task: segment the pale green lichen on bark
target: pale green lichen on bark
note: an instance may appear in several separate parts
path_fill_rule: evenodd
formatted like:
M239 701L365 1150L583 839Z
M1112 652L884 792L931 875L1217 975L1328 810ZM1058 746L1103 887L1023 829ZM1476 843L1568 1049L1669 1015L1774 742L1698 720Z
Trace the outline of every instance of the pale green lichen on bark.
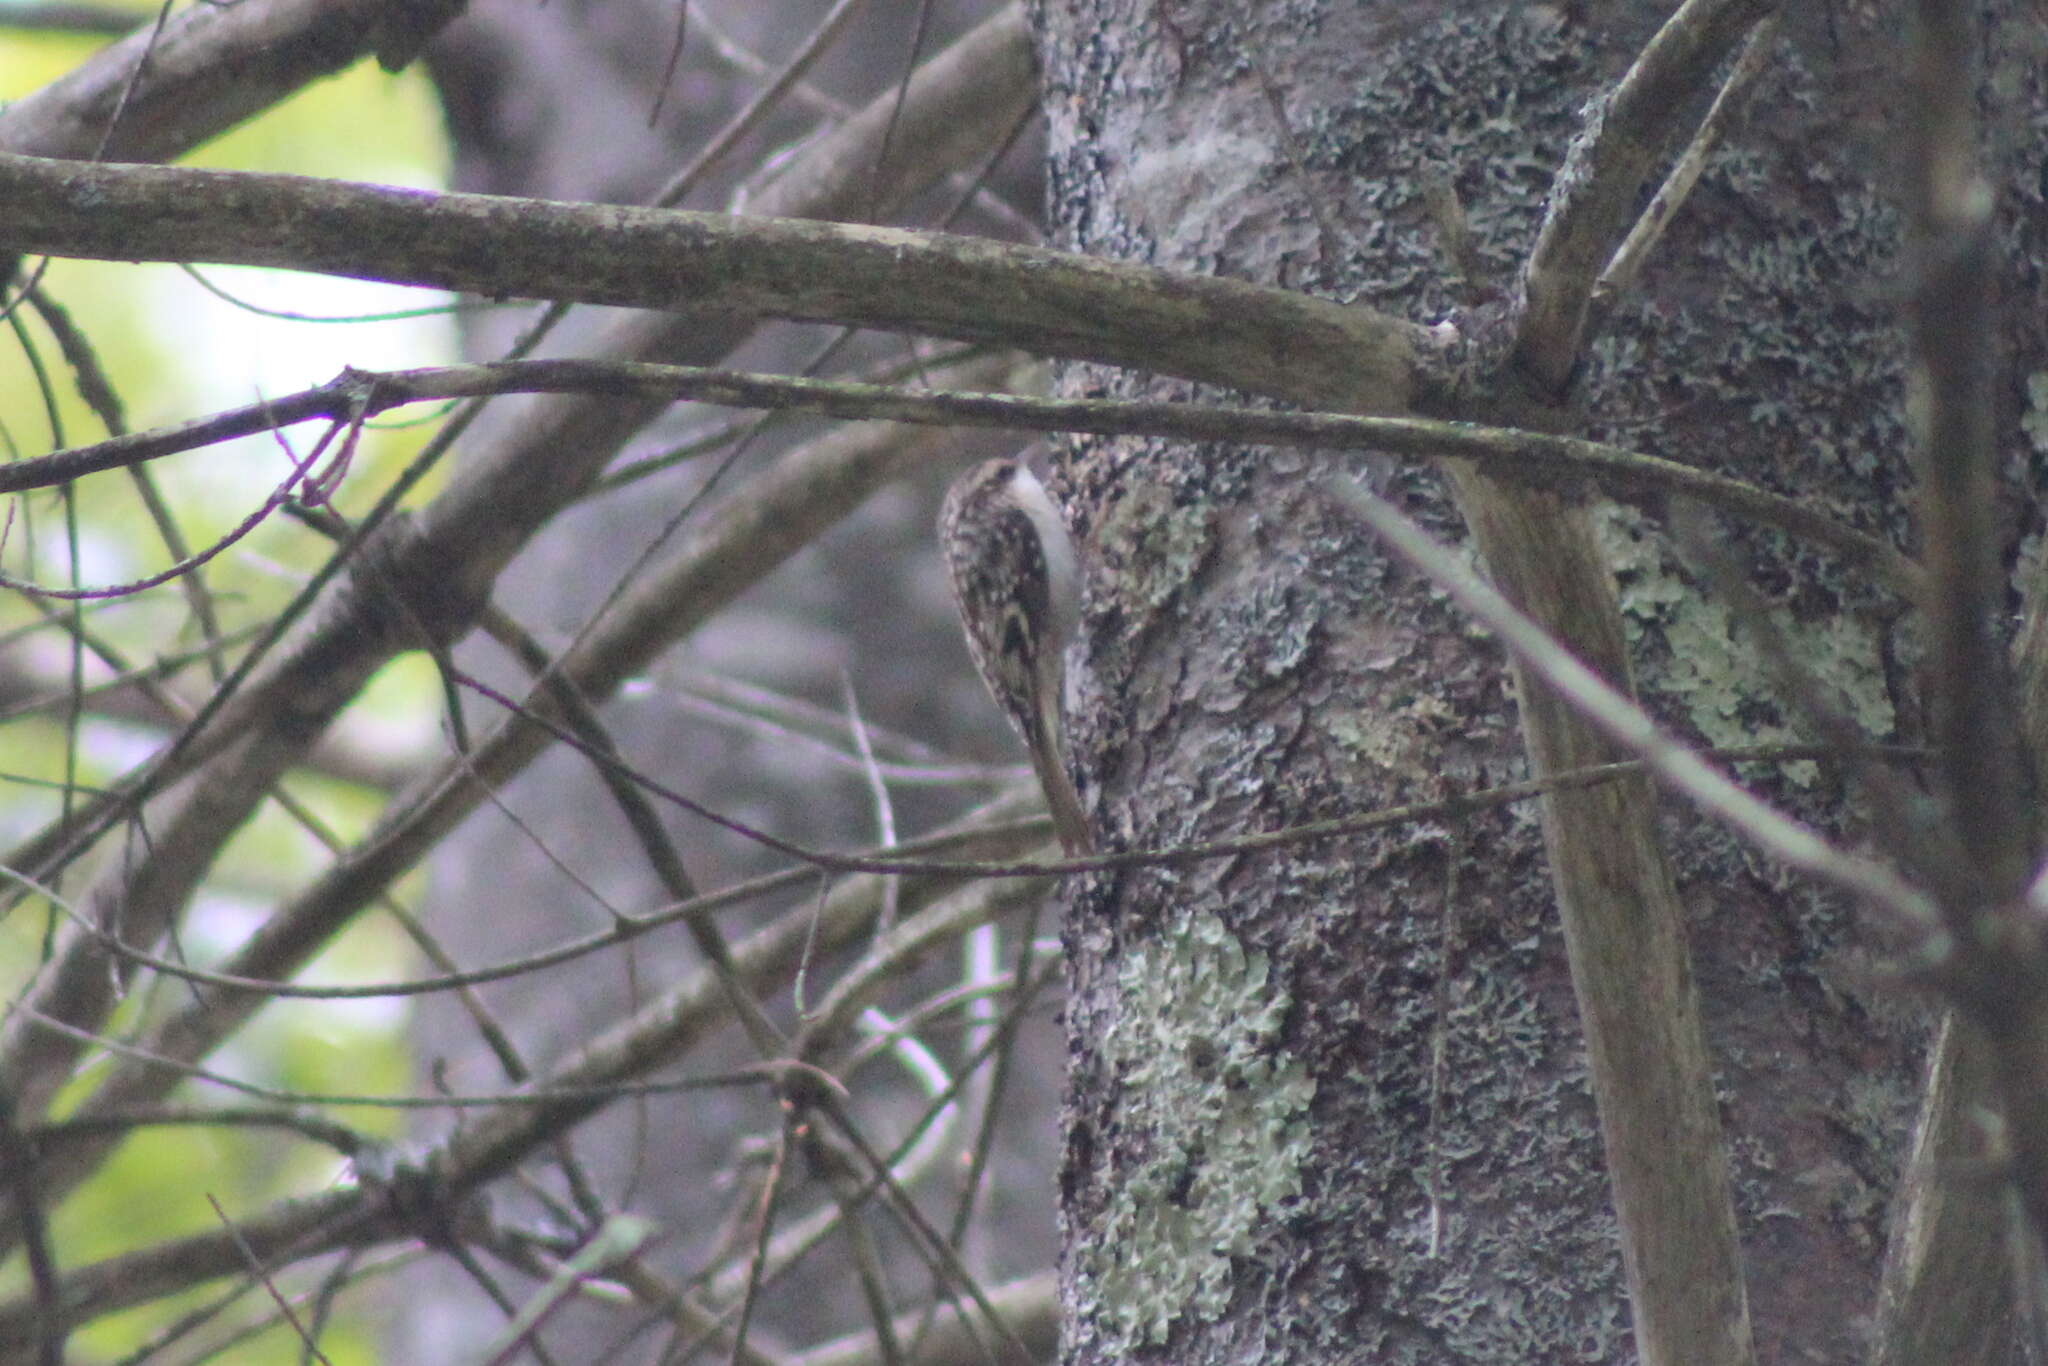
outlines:
M1212 509L1205 505L1176 507L1171 493L1157 484L1145 483L1112 503L1099 533L1101 547L1121 564L1149 566L1136 597L1145 607L1158 608L1190 582L1213 547Z
M1301 1192L1300 1168L1310 1149L1306 1112L1316 1087L1301 1064L1278 1052L1278 1039L1291 997L1271 983L1266 955L1248 951L1216 915L1204 913L1127 958L1119 974L1122 1015L1105 1039L1105 1052L1123 1079L1122 1127L1147 1143L1147 1151L1116 1184L1099 1239L1084 1253L1087 1274L1098 1283L1097 1302L1111 1307L1112 1327L1126 1345L1159 1343L1177 1318L1215 1319L1230 1303L1233 1259L1254 1254L1259 1231L1274 1221L1280 1205Z
M1662 540L1635 510L1608 504L1597 519L1602 542L1615 569L1625 625L1633 645L1652 629L1661 634L1667 652L1653 684L1659 693L1684 702L1688 716L1709 744L1717 747L1796 742L1813 738L1786 726L1757 720L1756 704L1775 697L1759 685L1767 676L1758 646L1733 623L1728 606L1687 584L1675 571ZM1794 656L1793 663L1846 706L1847 714L1875 738L1892 733L1892 706L1879 660L1878 625L1849 613L1801 622L1774 611L1778 631ZM1801 762L1781 766L1785 778L1802 787L1811 786L1819 776L1816 764Z
M2048 371L2034 371L2025 380L2026 406L2021 421L2022 428L2037 453L2048 454Z

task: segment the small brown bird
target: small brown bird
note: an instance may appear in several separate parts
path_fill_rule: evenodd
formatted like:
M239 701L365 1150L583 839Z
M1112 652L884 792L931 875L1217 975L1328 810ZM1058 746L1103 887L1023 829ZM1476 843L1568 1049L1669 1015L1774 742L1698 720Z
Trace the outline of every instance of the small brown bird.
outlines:
M941 543L971 653L987 688L1024 740L1064 851L1073 856L1088 853L1093 844L1078 794L1064 764L1061 713L1064 688L1064 653L1079 616L1079 562L1059 511L1037 477L1018 459L990 459L964 474L950 487L939 518Z

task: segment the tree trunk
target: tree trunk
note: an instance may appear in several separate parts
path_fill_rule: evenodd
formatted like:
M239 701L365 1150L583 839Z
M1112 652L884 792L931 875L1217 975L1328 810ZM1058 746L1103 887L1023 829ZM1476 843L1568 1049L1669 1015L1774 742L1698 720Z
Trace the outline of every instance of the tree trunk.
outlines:
M1069 883L1070 1081L1062 1188L1067 1361L1661 1361L1697 1324L1636 1343L1660 1267L1727 1261L1705 1216L1684 1249L1617 1238L1614 1211L1633 1140L1591 1078L1577 1004L1599 946L1566 942L1557 905L1630 932L1632 905L1676 899L1689 944L1667 944L1672 999L1699 1002L1723 1134L1695 1136L1724 1162L1746 1279L1704 1312L1726 1330L1698 1359L1768 1361L1860 1358L1886 1247L1886 1206L1910 1136L1927 1020L1871 984L1855 909L1787 875L1675 801L1654 809L1666 840L1611 886L1589 886L1564 863L1654 807L1648 789L1618 785L1591 801L1505 808L1183 868L1092 875ZM1526 604L1545 562L1526 550L1554 517L1557 560L1585 529L1612 572L1573 631L1585 658L1622 639L1641 693L1663 720L1704 746L1801 739L1801 723L1727 604L1700 594L1657 522L1568 488L1513 491L1390 461L1137 440L1079 440L1065 445L1055 478L1089 570L1072 745L1099 838L1110 848L1168 847L1464 792L1609 757L1597 748L1523 743L1554 703L1514 677L1501 650L1321 498L1322 480L1347 469L1443 536L1470 521L1498 582ZM1045 0L1038 12L1057 230L1064 247L1324 293L1474 336L1519 319L1522 270L1587 100L1612 87L1666 15L1637 3L1485 7ZM1527 368L1490 370L1456 417L1511 411L1527 385L1569 430L1743 477L1905 542L1909 484L1897 325L1880 293L1898 242L1887 141L1899 17L1826 6L1788 11L1759 79L1642 280L1551 391ZM1720 536L1772 602L1793 654L1877 738L1919 733L1895 604L1863 575L1757 527L1725 524ZM2034 175L2004 178L2022 198L2007 328L2015 375L2041 364L2040 186ZM1845 829L1839 774L1783 763L1741 776L1806 819ZM1061 376L1067 394L1192 398L1192 387L1073 364ZM2001 418L2016 473L2028 449L2013 412ZM1682 1056L1700 1031L1673 1017L1671 1051Z

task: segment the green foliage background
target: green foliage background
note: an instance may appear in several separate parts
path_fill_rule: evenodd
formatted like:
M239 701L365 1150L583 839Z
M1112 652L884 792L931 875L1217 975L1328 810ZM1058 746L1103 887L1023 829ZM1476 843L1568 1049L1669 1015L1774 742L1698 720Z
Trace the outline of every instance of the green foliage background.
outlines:
M439 363L454 356L454 331L442 301L414 292L256 270L204 269L214 286L263 308L344 317L435 307L432 316L377 322L307 322L265 318L216 299L177 267L53 261L39 283L90 340L135 429L174 422L327 379L345 362L368 368ZM139 1132L93 1182L49 1214L59 1263L73 1267L218 1224L210 1196L229 1214L332 1182L339 1167L334 1152L272 1131L161 1126ZM445 185L447 154L433 91L419 74L389 75L366 63L316 86L202 149L191 163L431 187ZM275 1006L210 1066L260 1086L323 1095L405 1095L412 1080L402 1001L294 1001ZM116 472L17 500L5 523L0 563L10 577L59 586L116 584L161 571L173 561L128 478ZM72 714L61 703L7 716L0 725L0 836L10 843L61 816L66 780L85 788L113 777L158 746L168 731ZM323 844L273 802L243 831L214 869L175 950L201 966L216 961L327 860ZM10 592L0 595L0 651L66 656L66 618L81 622L133 666L185 653L203 642L182 589L172 583L138 594L72 604ZM0 339L0 447L11 460L105 437L46 327L23 307ZM209 545L258 507L287 469L285 453L269 438L159 461L150 471L193 550ZM330 547L298 523L277 517L205 566L224 633L259 621L285 603ZM348 721L399 750L435 742L439 691L428 662L408 658L392 666L352 710ZM14 99L66 73L104 40L10 31L0 3L0 98ZM362 982L409 975L415 956L392 920L385 917L343 936L307 977L310 982ZM432 430L417 420L366 431L337 507L358 513ZM201 1297L104 1320L71 1340L74 1361L115 1360L230 1286ZM379 811L381 792L303 772L286 789L343 840L355 838ZM0 988L13 1000L38 967L56 909L33 900L0 921ZM210 1359L235 1363L297 1359L297 1340L279 1326ZM344 1322L322 1344L335 1363L375 1360L371 1335ZM125 1001L116 1026L124 1030L177 1002L175 988L162 983ZM378 1136L398 1131L396 1110L328 1106L326 1116ZM178 1101L194 1106L248 1103L217 1086L188 1084ZM209 676L195 663L173 680L186 699L202 698ZM244 1291L228 1322L270 1312L261 1291ZM0 1291L18 1292L26 1275L18 1257L0 1271ZM319 431L310 425L288 433L295 450L306 452ZM88 683L110 671L88 653L80 664ZM53 891L66 898L85 887L89 869ZM90 1089L90 1063L73 1094ZM156 5L129 5L146 21Z

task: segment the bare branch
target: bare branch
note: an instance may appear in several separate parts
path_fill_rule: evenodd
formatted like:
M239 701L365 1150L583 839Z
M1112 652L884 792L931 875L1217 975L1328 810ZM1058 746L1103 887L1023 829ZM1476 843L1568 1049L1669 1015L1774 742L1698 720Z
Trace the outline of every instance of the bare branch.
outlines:
M388 27L429 11L444 23L454 8L444 2L424 7L405 0L241 0L237 3L192 5L173 16L158 34L151 24L93 55L67 75L8 105L0 115L0 150L63 158L101 157L121 161L156 161L174 157L266 108L312 80L338 72L395 35ZM109 129L118 108L120 126Z
M1049 1359L1055 1352L1058 1308L1055 1278L1051 1272L1044 1272L987 1290L987 1298L1015 1334L1033 1354L1033 1360ZM956 1306L941 1307L934 1330L923 1338L919 1361L963 1363L980 1360L976 1342L962 1327L963 1312ZM884 1366L874 1333L857 1333L814 1347L791 1360L790 1366ZM922 1316L918 1312L899 1316L893 1329L897 1338L908 1339L916 1335Z
M1917 5L1907 74L1909 148L1905 199L1911 284L1906 310L1918 378L1919 512L1930 582L1927 607L1933 723L1944 749L1940 773L1946 820L1940 834L1957 851L1934 890L1950 931L1930 936L1926 955L1940 966L1936 978L1977 1032L1956 1045L1970 1062L1980 1042L1987 1055L1982 1072L1958 1064L1961 1101L1981 1087L1999 1099L2014 1188L2031 1227L2010 1267L2017 1278L2037 1264L2048 1219L2048 946L2042 938L2040 885L2023 895L2041 848L2035 799L2006 653L1998 632L2007 583L1997 510L2001 255L1995 191L1981 168L1977 114L1981 17L1967 7L1925 0ZM1924 1336L1926 1324L1912 1309L1965 1266L1985 1255L1984 1235L1933 1224L1953 1198L1921 1169L1885 1282L1893 1330ZM1955 1122L1930 1100L1925 1124ZM1921 1144L1955 1140L1938 1128Z
M1931 929L1939 924L1930 899L1881 864L1847 853L1804 824L1776 810L1726 778L1699 755L1658 726L1638 705L1607 684L1397 510L1355 484L1332 482L1330 494L1362 520L1396 552L1443 589L1598 728L1641 758L1654 774L1776 860L1882 908L1905 924Z
M234 747L218 781L194 785L175 794L174 804L153 822L148 852L130 858L92 893L88 916L128 943L154 944L197 886L219 848L261 800L268 782L247 780L246 775L275 763L277 738L258 735ZM117 1001L127 971L94 936L77 932L61 937L58 955L38 972L21 1005L0 1031L0 1067L11 1080L17 1112L26 1117L40 1116L51 1097L71 1075L84 1044L79 1038L42 1028L37 1018L47 1017L89 1032L99 1028Z
M1517 367L1549 392L1561 388L1575 368L1583 338L1586 312L1595 281L1636 212L1638 197L1651 169L1716 68L1753 24L1774 8L1773 0L1687 0L1645 48L1619 86L1588 109L1587 125L1569 151L1553 188L1549 213L1524 271L1525 308L1513 353Z
M384 585L417 580L435 601L434 616L447 621L450 636L469 627L479 600L475 594L549 517L586 491L593 475L660 407L581 396L529 405L485 442L474 440L464 464L419 522L387 539ZM219 753L231 735L279 726L299 736L315 733L401 644L384 629L383 592L328 594L316 627L281 659L269 661L232 708L219 689L200 716L225 722L200 734L188 726L156 760L109 788L67 825L54 826L16 848L10 865L33 873L73 857L158 787ZM962 102L971 98L995 108L1017 107L1031 98L1029 56L1017 15L1005 11L918 70L903 105L897 132L904 143L977 156L1006 133L961 117ZM607 340L615 355L674 360L711 359L747 335L753 319L688 313L644 315L614 329ZM799 215L844 210L856 192L828 173L773 184L760 196L767 211ZM809 150L803 162L871 159L885 119L872 108ZM343 561L338 555L276 621L275 627L227 680L236 689L283 629L311 608ZM910 194L950 169L944 162L911 159L887 183L900 194ZM430 466L423 457L379 501L369 526ZM412 603L415 617L427 615L421 598ZM869 190L859 201L882 209ZM892 91L875 105L895 108Z
M137 14L129 9L57 0L11 5L0 11L0 26L25 31L66 32L114 36L131 32L138 24Z
M2011 1255L2018 1211L1985 1162L1982 1119L1990 1082L1985 1045L1966 1021L1951 1013L1930 1050L1926 1087L1911 1154L1893 1203L1892 1232L1878 1298L1871 1366L1991 1366L2010 1359L2016 1277Z
M1963 918L2015 898L2032 874L2037 841L2023 772L2006 654L1993 625L2003 611L2006 580L1996 513L1999 316L1995 194L1979 168L1975 116L1975 19L1955 5L1922 4L1909 84L1915 98L1907 209L1913 276L1907 311L1925 402L1921 439L1919 516L1930 583L1927 607L1937 700L1934 707L1955 831L1982 882L1960 891L1965 903L1948 907Z
M896 229L409 190L255 173L67 162L0 154L0 196L11 208L0 228L0 248L73 257L266 265L505 297L544 298L655 309L689 308L922 333L1136 367L1287 397L1314 397L1363 412L1402 412L1416 395L1418 358L1428 352L1423 329L1364 308L1277 289L982 239Z
M1649 802L1607 792L1547 800L1544 828L1588 1050L1621 1233L1637 1349L1650 1366L1745 1365L1755 1360L1727 1158L1674 874ZM1687 0L1646 47L1616 90L1594 102L1550 189L1547 217L1526 262L1509 369L1540 402L1558 400L1578 369L1594 284L1630 220L1652 167L1726 51L1769 5L1765 0ZM1461 509L1493 579L1524 612L1531 640L1548 641L1589 681L1628 679L1629 660L1610 569L1585 511L1542 489L1503 483L1496 472L1448 464ZM1614 735L1543 668L1516 651L1524 746L1538 775L1612 758Z
M1748 1366L1754 1360L1732 1190L1680 896L1647 783L1551 796L1544 799L1542 828L1591 1069L1610 1183L1620 1224L1637 1348L1647 1366ZM1446 463L1462 512L1502 602L1513 601L1530 633L1589 679L1627 682L1630 664L1612 573L1588 508L1536 487L1507 482L1456 459ZM1538 777L1612 761L1630 752L1540 666L1514 650L1514 675L1524 748Z
M1599 276L1589 303L1588 331L1597 332L1608 308L1631 288L1667 228L1687 199L1736 110L1738 98L1763 69L1779 27L1775 14L1756 25L1707 112L1680 157Z
M1365 449L1411 459L1461 458L1504 478L1553 489L1589 477L1617 496L1651 500L1679 494L1824 545L1876 570L1899 594L1916 595L1922 579L1917 565L1885 541L1848 527L1803 502L1709 471L1575 437L1433 420L1182 403L1047 399L1026 395L907 390L889 386L609 361L553 360L494 363L399 372L347 372L327 384L191 422L0 466L0 494L45 486L282 425L354 410L375 414L409 403L492 394L553 393L630 396L653 402L687 399L733 407L806 412L837 418L1027 431L1135 435L1293 447Z
M646 575L597 632L560 664L559 676L593 701L607 697L674 640L679 639L913 463L936 453L921 440L906 445L897 430L857 426L784 456L775 470L719 510L672 558ZM552 742L548 731L508 718L461 763L450 761L427 773L381 819L370 837L278 912L224 967L225 975L265 979L290 978L377 894L409 869L478 804L485 784L501 782L530 762ZM151 1051L185 1061L203 1057L259 1007L261 996L235 994L194 1003L167 1020L152 1036ZM151 1103L160 1098L170 1079L155 1069L119 1066L84 1109ZM91 1154L80 1151L68 1156L81 1166Z
M437 1199L458 1203L470 1191L506 1173L536 1149L619 1097L639 1089L629 1080L670 1065L727 1021L727 996L709 968L694 973L575 1054L524 1092L524 1103L505 1106L501 1099L417 1166L437 1176ZM63 1282L62 1315L67 1326L239 1269L236 1241L216 1232L176 1241L74 1271ZM381 1187L364 1186L282 1204L243 1221L237 1231L252 1253L272 1266L342 1246L360 1246L406 1232ZM758 992L788 979L814 937L820 950L850 943L868 935L880 904L879 877L865 876L841 881L816 910L801 906L734 947L738 975ZM905 887L904 903L912 912L892 939L893 947L933 944L957 936L1025 897L1043 893L1025 884L977 883L951 896L939 896L941 881ZM33 1299L0 1301L0 1350L17 1345L40 1329Z

